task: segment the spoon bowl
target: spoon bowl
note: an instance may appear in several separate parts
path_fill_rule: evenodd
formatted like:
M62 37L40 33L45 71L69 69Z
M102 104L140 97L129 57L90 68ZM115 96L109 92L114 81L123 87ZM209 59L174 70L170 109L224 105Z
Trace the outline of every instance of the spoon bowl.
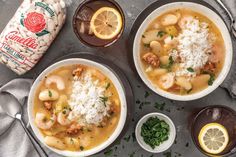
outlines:
M5 101L1 101L1 105L2 103L1 107L6 114L13 118L17 118L16 117L17 114L21 114L22 112L21 106L18 101L14 96L9 93L5 92L2 92L1 96L0 97L0 101L2 96L3 97L5 98L3 100Z

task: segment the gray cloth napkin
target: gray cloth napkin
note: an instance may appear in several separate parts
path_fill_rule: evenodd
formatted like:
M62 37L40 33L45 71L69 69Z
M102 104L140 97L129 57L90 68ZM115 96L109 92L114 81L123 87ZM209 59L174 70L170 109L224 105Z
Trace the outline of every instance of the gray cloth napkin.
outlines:
M0 117L1 121L0 126L0 152L1 152L0 156L3 157L15 157L13 156L20 157L37 157L37 155L32 146L27 136L22 127L18 121L14 121L14 119L5 114L1 107L0 108ZM27 121L26 100L27 97L32 83L32 80L28 79L15 79L0 88L0 92L6 92L7 92L11 94L19 101L19 105L22 105L23 109L24 119ZM6 101L8 101L4 96L2 93L0 93L0 101L1 105L7 104Z
M0 153L1 151L0 157L38 157L38 155L32 145L28 137L19 122L10 117L2 110L1 105L5 105L7 100L8 101L1 92L7 92L11 94L19 101L19 105L22 105L23 111L23 115L24 120L27 124L30 131L32 132L32 131L28 123L27 112L27 98L32 84L32 80L30 79L15 79L0 88L0 120L1 118L0 127ZM47 153L49 157L58 157L61 156L52 152L42 145Z
M225 88L228 91L232 98L236 99L236 56L235 52L233 54L233 60L232 64L231 69L227 77L223 83L222 83L221 87ZM223 0L224 4L229 8L233 15L236 20L236 8L235 10L236 5L236 1L234 0ZM230 24L228 18L223 10L220 10L221 15L224 15L225 19L225 21L228 25ZM236 37L233 37L232 35L233 49L235 51L236 49Z

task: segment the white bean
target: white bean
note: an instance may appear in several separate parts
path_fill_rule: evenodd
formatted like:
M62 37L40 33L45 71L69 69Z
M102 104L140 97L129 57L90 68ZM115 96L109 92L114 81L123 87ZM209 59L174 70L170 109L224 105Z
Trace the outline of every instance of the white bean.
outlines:
M158 37L158 33L161 31L159 30L148 30L150 31L146 31L143 35L142 38L142 42L145 44L150 44L151 41L160 41L164 39L164 35L159 35Z
M56 91L52 89L46 89L42 91L39 93L39 99L42 101L53 101L58 99L59 97L59 93Z
M150 44L150 46L152 50L152 52L158 55L159 55L162 49L162 48L161 44L157 41L151 41Z
M58 138L57 138L53 136L46 136L44 139L44 141L48 146L63 150L66 148L65 142L64 144L63 141Z
M173 25L177 23L178 21L178 19L176 15L170 14L168 14L164 16L161 20L161 24L164 26Z

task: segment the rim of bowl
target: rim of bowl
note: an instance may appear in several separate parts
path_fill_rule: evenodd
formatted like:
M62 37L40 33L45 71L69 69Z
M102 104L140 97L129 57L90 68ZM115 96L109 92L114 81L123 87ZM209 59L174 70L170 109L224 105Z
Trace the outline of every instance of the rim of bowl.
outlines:
M135 66L138 73L144 83L153 91L161 96L174 100L183 101L189 101L198 99L203 97L211 93L212 92L222 84L229 72L232 64L233 55L232 40L230 35L229 30L225 22L222 18L217 11L208 6L209 5L205 6L203 4L195 2L178 1L174 2L169 2L157 8L150 13L145 19L140 26L135 36L133 46L133 57ZM173 10L179 8L188 8L193 7L190 9L201 14L205 16L211 20L217 27L220 31L222 35L224 42L226 50L224 62L224 65L219 75L214 82L212 86L208 86L208 87L196 93L188 95L179 95L168 92L161 89L153 84L145 73L140 59L140 44L136 44L140 42L141 38L141 34L145 31L150 23L156 18L166 12L170 10ZM214 20L207 15L195 9L197 6L198 10L200 8L204 9L205 11L209 12L216 17ZM216 23L216 21L221 24L220 28Z
M139 145L145 150L152 153L160 153L165 151L170 148L173 144L175 140L176 136L176 129L175 125L171 119L171 118L166 115L162 113L157 112L153 112L148 114L147 114L142 117L138 122L135 129L135 135L137 139ZM172 126L173 130L172 135L173 133L173 137L172 139L168 139L167 141L169 140L170 142L171 143L167 147L160 151L156 150L153 149L153 150L146 147L141 143L141 140L144 141L140 138L142 138L140 134L138 134L138 128L143 124L145 119L151 117L155 117L153 116L161 117L169 122L171 126L170 127Z
M127 105L124 88L121 82L115 73L114 73L107 67L99 63L87 59L77 58L70 58L72 59L67 59L57 62L53 64L47 68L37 77L32 86L29 94L28 101L28 106L27 110L30 124L34 133L39 141L45 145L48 148L54 152L61 155L68 156L72 156L76 157L81 156L87 156L92 155L98 153L103 150L110 146L118 137L121 133L124 127L126 121L127 113ZM119 96L121 103L121 108L119 121L116 128L112 134L110 135L109 139L105 141L97 146L91 149L83 151L72 151L62 150L56 149L45 144L43 140L43 136L39 129L36 126L34 122L33 109L33 105L35 93L39 85L44 77L54 70L64 66L73 65L75 64L82 64L93 67L97 68L99 70L110 79L115 86Z

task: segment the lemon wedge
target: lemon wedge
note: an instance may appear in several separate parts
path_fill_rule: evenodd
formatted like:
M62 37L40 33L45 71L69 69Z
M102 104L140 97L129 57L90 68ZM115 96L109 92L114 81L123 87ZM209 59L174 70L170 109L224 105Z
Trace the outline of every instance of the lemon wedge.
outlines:
M90 24L90 26L95 36L101 39L107 40L116 37L120 32L122 28L123 24L122 18L120 13L116 9L108 7L102 7L96 11L92 17Z
M229 138L228 133L225 127L220 124L216 123L208 123L210 124L205 125L201 130L198 137L199 143L202 149L208 153L213 154L218 154L222 152L226 148L229 141Z

